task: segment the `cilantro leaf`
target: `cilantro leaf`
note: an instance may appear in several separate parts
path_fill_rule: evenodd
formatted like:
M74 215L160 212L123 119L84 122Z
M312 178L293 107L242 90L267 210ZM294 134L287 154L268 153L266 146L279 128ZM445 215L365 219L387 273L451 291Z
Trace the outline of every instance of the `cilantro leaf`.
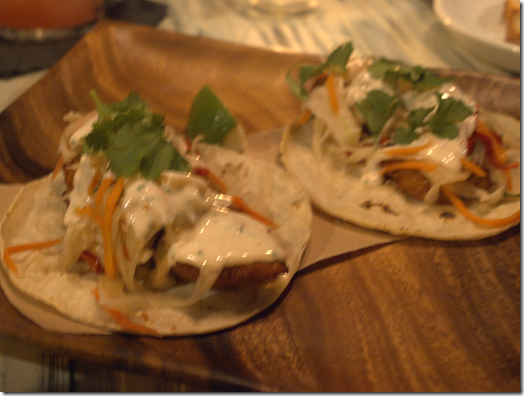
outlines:
M297 67L291 68L286 77L286 81L290 87L292 93L301 100L307 99L308 93L304 85L311 78L321 75L324 71L329 70L338 74L342 74L346 72L346 67L349 59L354 49L352 42L347 42L336 48L328 57L324 63L317 65L307 64L299 65L298 80L291 77L291 72Z
M386 92L379 90L372 90L367 95L366 99L356 103L355 104L363 116L366 124L371 134L376 138L388 120L395 112L402 102L397 97L388 95Z
M399 79L403 79L411 83L412 83L413 89L425 89L439 86L451 80L449 79L439 77L433 72L420 66L408 67L403 65L401 61L391 60L380 58L367 68L372 76L395 85Z
M147 152L144 156L141 161L142 174L144 178L154 179L160 176L161 172L165 169L170 169L173 158L175 154L175 150L171 149L172 145L164 144L160 141L158 141L156 146L151 150Z
M91 94L99 113L98 121L93 125L93 131L85 137L83 148L83 153L104 153L109 162L109 167L116 176L129 177L139 172L143 177L153 179L159 176L163 170L168 169L187 171L191 168L186 160L178 153L174 147L165 137L164 116L153 113L137 93L131 92L127 98L122 101L110 104L104 104L93 90Z
M396 130L393 137L393 141L397 144L409 144L413 141L419 137L415 130L419 127L426 125L428 122L424 121L428 114L435 108L433 107L430 108L420 108L410 111L407 118L408 127L401 127Z
M439 93L435 93L439 101L439 105L435 114L432 119L428 122L428 126L432 131L435 134L440 137L452 140L458 136L459 130L457 123L461 122L473 113L472 109L466 105L461 101L449 96L445 97Z
M393 138L393 142L396 144L405 145L409 144L418 138L418 134L415 131L415 130L409 127L399 127L394 133Z

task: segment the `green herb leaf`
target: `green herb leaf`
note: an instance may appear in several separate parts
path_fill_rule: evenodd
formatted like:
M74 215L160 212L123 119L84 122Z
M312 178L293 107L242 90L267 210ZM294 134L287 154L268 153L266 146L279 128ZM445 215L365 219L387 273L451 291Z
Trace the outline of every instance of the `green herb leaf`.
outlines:
M408 114L407 121L411 128L415 129L426 124L425 118L433 111L434 107L434 106L430 108L418 108L414 110L413 110Z
M93 90L91 94L99 113L98 121L94 124L92 132L86 136L83 147L83 152L92 153L103 152L108 160L110 169L118 176L129 177L140 172L144 178L157 178L163 170L168 169L187 171L189 167L187 162L165 138L164 119L162 115L153 113L134 91L123 101L110 104L104 104Z
M204 86L198 93L193 102L190 110L187 131L188 136L192 139L199 135L204 135L203 141L210 144L222 144L227 133L237 125L237 121L218 97L209 86Z
M438 96L439 104L437 111L433 117L428 123L428 127L432 130L432 132L440 137L452 140L458 136L459 130L457 124L463 121L467 117L474 113L471 108L467 106L461 101L449 96L444 98L442 94L436 93L434 94Z
M394 143L402 145L406 145L409 144L418 138L418 134L416 133L414 129L407 127L400 127L394 132L393 139Z
M416 129L427 124L427 120L426 122L425 119L430 112L435 108L433 107L429 108L419 108L411 111L408 115L407 119L408 127L401 127L396 130L393 137L393 141L397 144L405 145L410 143L418 138L418 134L416 133Z
M375 137L377 137L387 121L395 112L402 102L397 97L388 95L386 92L379 90L371 90L365 99L359 102L355 103L355 105L363 115L366 124L371 134Z
M308 93L304 86L307 81L312 78L321 75L324 71L329 70L338 74L342 74L346 72L346 67L349 59L354 49L352 42L348 42L336 48L328 57L324 63L318 65L306 64L300 65L290 69L286 77L286 81L290 87L291 92L301 100L307 99ZM298 80L292 78L290 73L298 67L299 68L298 75Z
M413 89L425 89L439 86L452 80L439 77L433 72L420 66L408 67L403 65L400 61L390 60L384 58L380 58L367 68L372 76L376 78L381 79L392 84L396 84L397 80L403 79L413 84Z

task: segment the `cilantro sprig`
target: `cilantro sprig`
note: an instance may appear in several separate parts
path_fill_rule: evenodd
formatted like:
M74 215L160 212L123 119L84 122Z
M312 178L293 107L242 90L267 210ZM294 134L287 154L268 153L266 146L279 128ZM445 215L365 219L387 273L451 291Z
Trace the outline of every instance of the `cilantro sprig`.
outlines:
M418 90L437 87L452 80L444 78L438 76L432 71L419 66L410 67L403 65L400 61L390 60L384 58L380 58L367 68L369 72L374 78L381 79L395 86L399 80L403 80L412 84L412 89Z
M396 96L392 96L381 90L376 89L369 92L364 100L356 103L355 104L363 116L369 131L376 140L384 126L401 104L401 102Z
M427 124L427 120L426 122L425 119L430 112L433 111L434 107L428 108L420 108L413 110L408 114L407 119L407 126L403 126L398 128L394 133L393 140L396 144L400 144L404 145L409 144L418 138L418 135L415 130Z
M428 120L426 120L427 116L433 111L435 107L425 108L420 108L413 110L408 114L407 121L408 125L398 128L395 132L393 138L394 142L398 144L408 144L415 140L418 136L415 130L420 127L426 126L432 133L442 138L452 140L458 136L459 132L459 128L457 124L473 113L472 109L459 100L452 97L446 97L438 92L434 92L438 99L438 107L434 115Z
M150 179L158 178L163 170L168 169L183 171L189 171L190 167L188 163L165 137L164 116L152 112L136 92L132 92L123 101L107 104L101 101L95 91L91 91L90 95L95 103L99 116L97 121L93 126L92 132L85 137L83 148L83 153L103 153L109 161L109 167L115 175L127 178L139 173L145 178Z
M350 56L354 49L352 42L348 42L336 48L328 57L324 63L316 65L312 64L303 64L298 66L298 81L291 76L291 72L297 68L291 68L286 77L286 81L288 84L292 93L301 100L306 100L308 96L308 92L305 85L308 80L314 77L321 75L324 71L329 70L335 73L340 74L345 73L347 69L346 67Z
M457 123L464 121L464 119L473 114L473 110L462 101L449 96L445 96L438 93L434 93L438 98L439 104L435 114L428 123L428 126L434 134L442 138L450 139L450 140L454 139L458 136L459 130Z

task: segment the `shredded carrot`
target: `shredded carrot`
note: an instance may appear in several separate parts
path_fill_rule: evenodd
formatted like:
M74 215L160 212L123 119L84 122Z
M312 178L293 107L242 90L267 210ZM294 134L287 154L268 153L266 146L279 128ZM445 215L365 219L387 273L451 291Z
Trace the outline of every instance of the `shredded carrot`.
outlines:
M469 170L476 176L480 177L484 177L488 174L487 173L484 169L464 157L462 157L461 161L462 165L465 169Z
M327 78L326 82L326 86L328 93L329 98L333 112L337 115L339 111L339 104L338 99L336 94L336 90L334 78L334 73L330 73Z
M241 211L249 215L267 225L271 227L277 225L273 221L249 207L240 197L236 196L232 196L231 201L236 208Z
M223 193L227 192L227 187L223 181L216 174L210 170L209 169L198 166L192 169L192 171L197 175L204 177L214 185L212 186L220 192Z
M11 254L20 252L28 250L39 250L48 248L60 243L63 239L52 240L48 241L31 243L20 245L16 245L8 247L4 250L3 259L7 266L11 270L16 274L18 273L17 267L11 257Z
M161 336L158 332L146 326L141 325L133 322L127 318L124 314L118 311L104 306L99 304L100 307L110 315L116 323L120 326L125 330L133 333L137 333L146 335ZM92 292L95 297L96 301L99 303L99 293L97 289L94 289Z
M513 185L510 171L508 169L504 169L503 172L507 180L506 188L508 192L513 190Z
M98 184L100 181L101 173L99 169L97 169L88 187L88 193L91 197L92 196L95 188Z
M305 124L312 116L312 114L310 110L306 109L297 120L296 123L297 126L300 126Z
M86 206L87 207L77 208L75 209L75 213L80 216L84 215L90 218L96 222L99 226L102 226L103 222L103 218L101 214L92 207Z
M96 193L95 198L95 209L97 210L101 210L104 197L105 193L114 180L113 178L105 178L101 183Z
M63 155L60 155L59 159L56 165L52 174L51 180L55 180L55 179L60 171L63 169L65 163L63 157Z
M469 211L463 201L456 195L452 192L448 185L441 186L441 190L448 199L463 216L476 223L482 225L490 227L503 227L511 224L516 222L520 220L520 210L505 218L495 219L488 219L482 218L476 215Z
M490 127L482 121L478 121L475 130L477 133L488 138L491 143L489 149L493 155L495 160L497 164L504 165L508 162L508 156L506 151L502 145L500 139Z
M487 157L490 163L490 164L499 169L506 170L514 169L520 166L520 162L506 163L501 163L500 161L493 152L492 150L488 150L486 154Z
M391 155L410 155L415 154L430 146L430 142L420 146L410 147L404 147L388 149L384 152Z
M420 161L404 161L402 162L397 162L391 163L385 166L381 169L381 173L383 174L398 170L414 169L415 170L434 171L437 167L437 165L428 162Z
M111 279L116 279L118 273L118 269L115 262L114 253L111 237L111 228L113 215L118 199L119 199L124 187L124 179L119 176L107 200L103 216L102 232L104 248L104 267L106 275Z

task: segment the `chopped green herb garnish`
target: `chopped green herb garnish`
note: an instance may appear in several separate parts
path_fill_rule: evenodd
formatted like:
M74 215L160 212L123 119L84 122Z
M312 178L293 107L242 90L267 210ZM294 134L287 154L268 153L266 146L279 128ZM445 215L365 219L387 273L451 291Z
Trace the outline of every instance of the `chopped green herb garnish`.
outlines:
M96 153L103 152L108 159L110 170L118 176L129 177L139 172L144 178L153 179L158 177L164 169L186 171L190 170L189 164L166 138L163 116L153 113L137 93L131 92L127 98L122 101L110 104L103 103L95 92L91 91L91 95L95 103L99 116L90 134L86 136L83 147L83 152L90 153Z
M418 136L415 130L419 127L426 126L436 135L442 138L451 140L457 138L459 131L457 124L461 122L467 117L472 114L472 109L466 105L461 101L451 97L444 98L441 94L434 92L440 102L436 112L429 120L425 121L426 117L433 111L434 107L428 108L420 108L413 110L408 114L407 121L408 126L401 127L396 130L393 137L394 142L398 144L408 144L415 140Z
M377 138L380 132L388 120L395 112L402 102L396 96L391 96L385 92L380 90L372 90L367 95L366 99L356 103L355 105L363 115L366 124L372 136Z
M434 93L437 95L439 102L439 106L434 116L429 121L427 125L433 133L442 138L450 139L450 140L454 139L458 136L459 130L457 123L461 122L473 113L472 109L464 104L463 102L452 97L445 97L438 93Z
M419 108L411 111L408 115L407 119L408 127L401 127L396 130L393 137L393 141L397 144L409 144L418 138L418 134L416 133L416 129L427 124L428 123L424 121L427 116L435 107L429 108Z
M380 58L369 67L368 70L373 77L383 80L394 85L396 84L397 80L401 78L413 84L412 86L414 90L436 87L452 80L439 77L433 72L420 66L409 67L405 66L399 61L389 60L384 58Z
M321 75L324 71L329 70L335 73L340 74L345 73L347 69L346 67L350 56L354 49L353 43L349 42L338 47L330 54L325 62L318 65L304 64L299 66L298 81L291 77L290 72L296 68L291 69L286 77L286 80L293 94L302 100L307 99L308 93L304 85L311 78Z

